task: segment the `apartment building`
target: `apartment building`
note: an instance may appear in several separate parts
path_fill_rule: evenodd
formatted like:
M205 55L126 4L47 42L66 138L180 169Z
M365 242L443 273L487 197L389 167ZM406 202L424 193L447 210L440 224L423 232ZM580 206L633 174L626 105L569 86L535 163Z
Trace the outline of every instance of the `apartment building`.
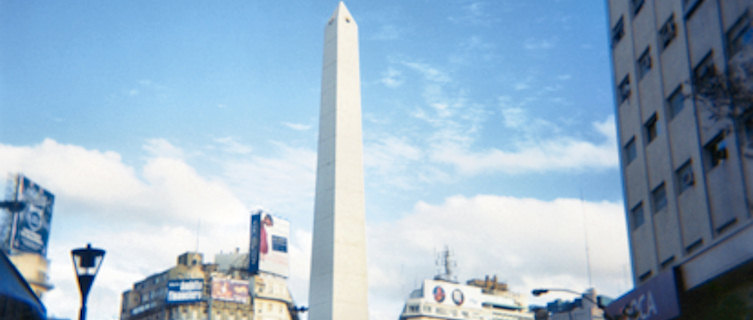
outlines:
M753 97L746 88L753 65L753 27L753 0L607 0L617 122L625 205L635 290L616 303L649 318L674 318L688 313L711 312L717 304L739 305L742 310L751 306L753 281L748 275L753 267L753 222L751 215L753 188L753 120L750 108ZM674 286L674 296L651 294L651 288Z

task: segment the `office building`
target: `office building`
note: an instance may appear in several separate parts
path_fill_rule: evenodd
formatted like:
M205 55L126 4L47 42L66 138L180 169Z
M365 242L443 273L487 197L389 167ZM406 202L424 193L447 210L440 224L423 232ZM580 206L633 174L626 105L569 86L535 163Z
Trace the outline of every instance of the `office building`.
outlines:
M683 314L701 315L715 310L720 305L750 307L753 279L739 276L753 271L753 228L751 216L753 189L753 122L749 108L752 96L745 97L745 87L748 83L751 59L753 0L607 0L608 10L618 133L624 189L624 197L635 289L613 305L630 306L643 317L673 318ZM674 292L657 292L671 287Z
M249 253L240 253L238 248L233 252L215 254L215 263L204 263L202 253L186 252L178 257L176 266L135 283L133 288L122 293L121 320L192 320L215 319L250 320L296 320L295 315L291 311L294 306L292 298L288 290L286 278L263 272L249 273Z
M349 319L368 320L368 289L366 256L364 189L362 150L361 108L358 39L358 28L355 21L344 4L340 2L325 27L320 116L319 125L317 175L316 182L309 303L309 320Z

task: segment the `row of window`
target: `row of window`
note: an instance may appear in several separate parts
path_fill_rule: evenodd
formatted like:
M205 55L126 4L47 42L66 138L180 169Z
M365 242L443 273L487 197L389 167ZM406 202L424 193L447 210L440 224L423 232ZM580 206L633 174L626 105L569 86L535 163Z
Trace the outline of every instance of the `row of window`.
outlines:
M748 46L753 45L753 27L751 27L751 17L747 9L726 33L727 56L731 58ZM713 90L713 81L717 73L713 61L713 50L710 51L694 69L694 80L697 90ZM670 44L677 34L677 29L674 14L671 14L658 32L662 51ZM653 68L650 45L641 54L636 62L638 79L640 80ZM617 92L618 106L630 97L631 91L629 74L625 76L617 87ZM624 25L622 16L613 28L612 33L612 39L613 47L624 35Z
M676 36L677 34L677 25L675 21L674 13L673 12L658 31L658 36L663 49L667 47ZM611 33L611 42L613 49L625 35L624 26L624 21L622 15L612 28ZM642 9L643 1L641 0L638 6L638 10Z
M720 132L717 136L708 143L704 148L705 157L709 160L708 165L710 169L719 165L728 156L724 133ZM695 178L691 160L690 158L676 169L674 174L677 187L677 193L681 194L695 185ZM652 212L656 214L662 211L667 205L667 192L666 184L664 181L651 191L651 200ZM642 226L645 220L643 206L643 202L641 201L630 210L630 217L631 229L635 230ZM629 145L634 144L634 139L630 139ZM632 157L636 157L633 153Z

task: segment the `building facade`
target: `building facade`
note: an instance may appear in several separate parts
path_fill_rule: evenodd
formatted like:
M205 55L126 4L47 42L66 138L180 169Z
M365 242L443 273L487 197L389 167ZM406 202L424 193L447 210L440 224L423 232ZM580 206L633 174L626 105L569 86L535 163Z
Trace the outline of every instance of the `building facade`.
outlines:
M292 320L290 309L293 304L284 278L274 278L266 281L269 285L265 286L259 279L265 275L251 275L248 271L248 253L239 253L237 249L235 253L221 253L215 256L216 264L204 263L202 254L193 252L184 253L178 257L176 266L163 272L152 275L134 284L133 288L122 293L121 320L202 320L209 319L238 320Z
M678 299L681 311L667 313L664 317L704 310L713 310L716 305L732 301L742 309L749 308L753 286L749 278L728 286L728 277L751 268L753 256L753 228L751 216L751 198L753 194L753 122L750 109L752 95L745 96L752 68L751 44L753 40L753 0L607 0L617 120L626 215L634 280L636 291L656 280L676 285L677 297L657 299L653 309L634 301L634 310L645 316L662 314L663 303L673 304L668 299Z

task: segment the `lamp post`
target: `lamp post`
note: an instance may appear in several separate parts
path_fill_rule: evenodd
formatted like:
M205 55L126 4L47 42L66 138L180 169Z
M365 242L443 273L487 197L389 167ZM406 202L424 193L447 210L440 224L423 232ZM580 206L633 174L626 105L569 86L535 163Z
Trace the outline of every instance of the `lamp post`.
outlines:
M86 248L75 249L71 251L74 266L78 279L79 287L81 295L81 307L79 316L79 320L86 320L86 303L89 291L91 287L95 277L98 272L104 257L105 250L91 247L91 244L87 244Z
M603 306L599 301L598 297L596 302L591 297L573 290L567 289L546 289L540 288L542 289L536 289L532 290L532 294L537 297L550 292L564 292L579 295L584 299L592 303L602 310L604 316L607 320L611 320L613 319L608 313L605 306Z

